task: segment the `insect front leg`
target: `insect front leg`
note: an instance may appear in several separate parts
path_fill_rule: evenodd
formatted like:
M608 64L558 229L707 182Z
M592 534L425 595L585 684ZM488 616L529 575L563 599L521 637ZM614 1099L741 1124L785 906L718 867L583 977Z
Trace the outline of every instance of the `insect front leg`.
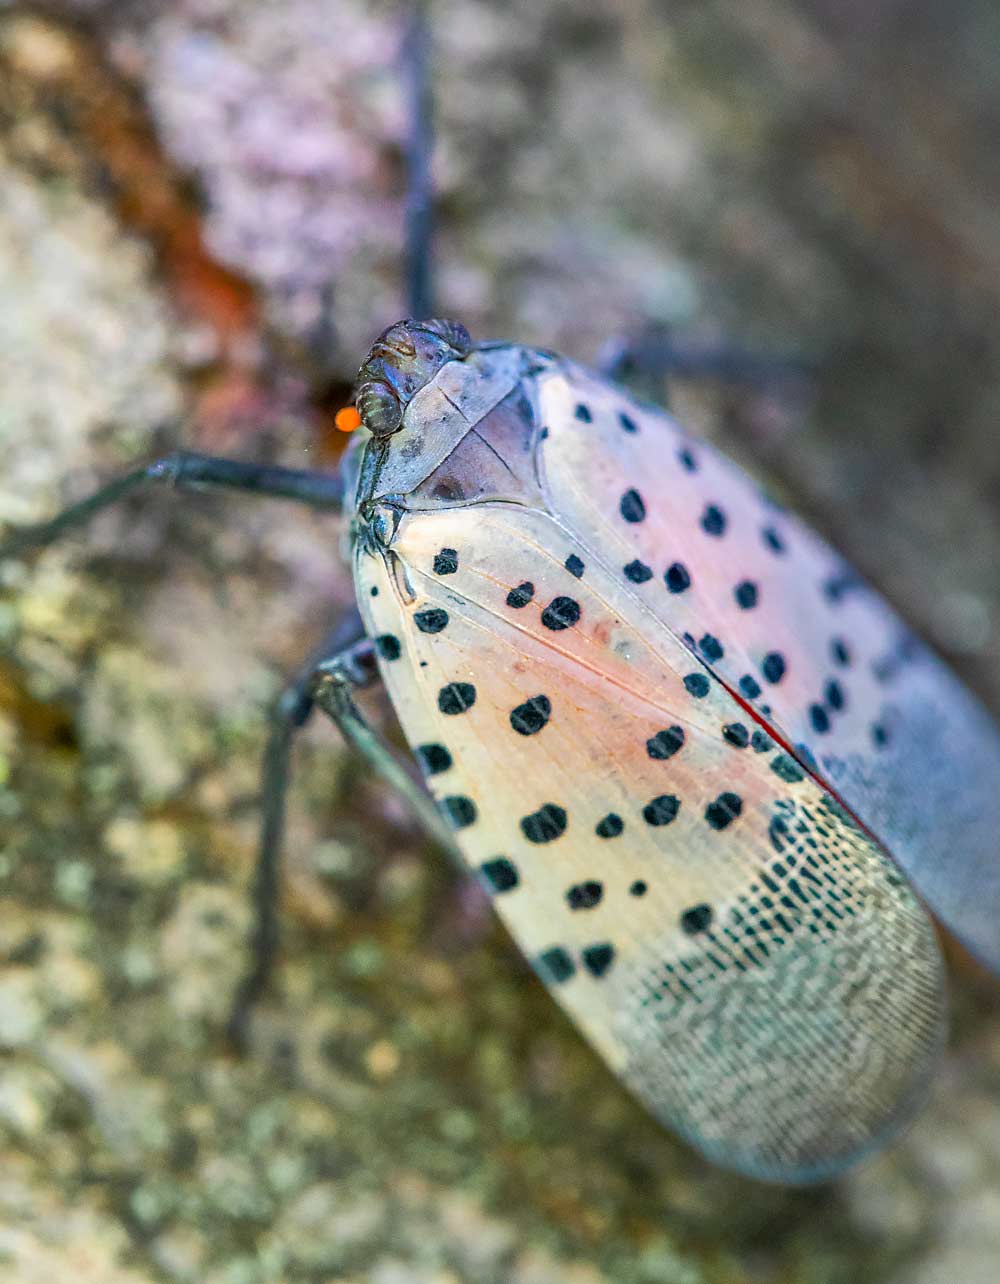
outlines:
M315 671L312 693L316 705L334 721L347 741L364 759L372 770L405 799L421 824L441 847L451 855L459 868L465 868L454 842L453 835L433 800L389 746L367 721L352 697L352 689L359 685L355 677L355 668L362 656L366 664L373 663L373 644L367 639L364 644L320 664Z
M0 559L45 547L131 494L156 485L185 490L209 487L237 490L266 497L288 499L314 507L338 512L341 508L342 486L339 476L308 470L299 470L231 460L185 451L175 451L113 480L80 501L67 507L48 521L14 530L0 545Z

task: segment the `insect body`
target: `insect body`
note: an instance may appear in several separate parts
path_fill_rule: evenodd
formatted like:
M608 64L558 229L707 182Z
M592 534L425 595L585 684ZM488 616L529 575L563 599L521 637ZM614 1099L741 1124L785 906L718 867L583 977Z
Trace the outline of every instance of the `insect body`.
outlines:
M401 323L379 338L361 372L357 404L365 427L350 455L357 599L401 724L460 848L538 973L611 1066L658 1117L716 1161L759 1177L802 1182L833 1174L890 1138L922 1102L944 1029L942 965L933 929L914 889L988 960L1000 962L994 835L999 831L1000 740L972 699L814 535L762 499L749 480L705 446L687 441L670 418L553 354L510 345L474 345L455 323ZM958 813L969 851L957 871L951 855ZM993 877L979 913L970 872Z

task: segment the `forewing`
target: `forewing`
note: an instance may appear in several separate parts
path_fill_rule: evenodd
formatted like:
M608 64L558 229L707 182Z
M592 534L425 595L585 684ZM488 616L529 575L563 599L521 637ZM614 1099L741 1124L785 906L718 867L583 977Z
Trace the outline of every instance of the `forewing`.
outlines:
M806 526L767 502L751 479L705 444L687 439L667 415L635 404L621 390L565 362L537 380L539 414L548 431L543 448L544 483L550 506L586 547L600 549L621 579L677 637L686 639L710 668L776 729L890 851L926 902L985 962L1000 972L1000 733L982 709L945 666L911 635L890 608Z
M659 1117L719 1162L758 1176L795 1182L832 1173L890 1134L920 1103L939 1041L942 1007L940 964L932 928L903 880L878 848L754 722L623 583L545 514L508 505L482 505L403 517L390 556L358 551L358 596L399 718L467 860L495 896L497 908L536 969L612 1067Z

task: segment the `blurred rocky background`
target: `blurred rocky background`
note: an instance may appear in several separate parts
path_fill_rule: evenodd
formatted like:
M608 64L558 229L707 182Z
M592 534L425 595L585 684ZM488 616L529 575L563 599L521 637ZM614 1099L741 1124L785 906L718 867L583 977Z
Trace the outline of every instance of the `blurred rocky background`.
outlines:
M265 710L283 678L353 594L338 552L338 523L276 502L156 495L131 503L41 556L0 567L0 1278L12 1284L362 1284L995 1284L1000 1264L1000 990L956 952L953 1039L931 1106L902 1144L835 1186L800 1193L762 1187L711 1170L647 1120L582 1044L481 905L324 725L304 735L290 805L283 967L244 1061L222 1038L227 1001L243 963ZM433 0L439 303L481 336L516 337L593 360L607 341L657 321L704 342L727 336L760 350L814 358L819 374L796 393L679 386L674 403L832 536L1000 711L1000 218L1000 11L986 0ZM373 334L400 314L404 109L398 68L405 13L387 0L68 0L0 9L0 523L36 521L134 460L175 444L298 466L336 466L332 417Z

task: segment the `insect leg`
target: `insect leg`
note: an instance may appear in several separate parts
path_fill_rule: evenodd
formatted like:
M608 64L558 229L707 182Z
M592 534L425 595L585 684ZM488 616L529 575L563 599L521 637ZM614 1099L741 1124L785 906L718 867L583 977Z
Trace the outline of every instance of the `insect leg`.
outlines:
M16 529L0 545L0 559L47 546L68 531L89 521L92 517L132 493L156 484L186 489L208 487L234 489L268 497L289 499L316 507L339 511L341 506L342 486L338 476L315 471L291 469L224 459L178 450L116 479L82 500L69 506L49 521Z
M370 768L405 799L425 829L461 865L460 858L455 848L452 834L432 799L386 743L368 723L352 698L351 688L357 686L352 667L358 663L358 649L355 648L320 664L316 670L312 688L312 697L318 707L334 721L347 741L366 761Z
M806 357L789 354L769 354L751 350L723 341L694 341L678 337L669 326L651 326L634 338L614 341L607 345L600 359L600 370L609 377L618 380L630 377L658 381L671 378L705 381L763 389L800 384L817 374L817 364Z
M262 765L261 822L257 859L252 884L253 922L249 943L250 964L234 995L228 1028L229 1038L239 1050L245 1048L251 1011L264 992L274 968L279 936L280 869L284 833L286 796L290 774L291 750L296 732L306 724L314 709L312 687L319 664L333 657L340 661L352 685L365 686L376 677L371 643L363 637L363 627L356 612L352 612L335 627L281 693L272 710L271 725Z
M406 290L408 311L414 319L427 319L434 315L431 242L432 238L433 190L430 168L432 145L432 99L429 80L430 37L424 0L412 0L410 21L403 45L403 65L409 122L409 131L406 145L407 185L405 208L406 238Z
M335 722L349 744L361 754L371 768L407 799L421 823L458 862L451 833L432 800L363 717L350 692L372 684L377 675L372 641L357 637L361 622L354 616L334 630L280 696L274 708L263 768L261 833L252 894L254 917L249 948L250 965L235 995L228 1028L229 1038L238 1049L245 1049L251 1011L264 992L274 968L279 936L280 865L291 749L295 733L303 726L317 706Z

